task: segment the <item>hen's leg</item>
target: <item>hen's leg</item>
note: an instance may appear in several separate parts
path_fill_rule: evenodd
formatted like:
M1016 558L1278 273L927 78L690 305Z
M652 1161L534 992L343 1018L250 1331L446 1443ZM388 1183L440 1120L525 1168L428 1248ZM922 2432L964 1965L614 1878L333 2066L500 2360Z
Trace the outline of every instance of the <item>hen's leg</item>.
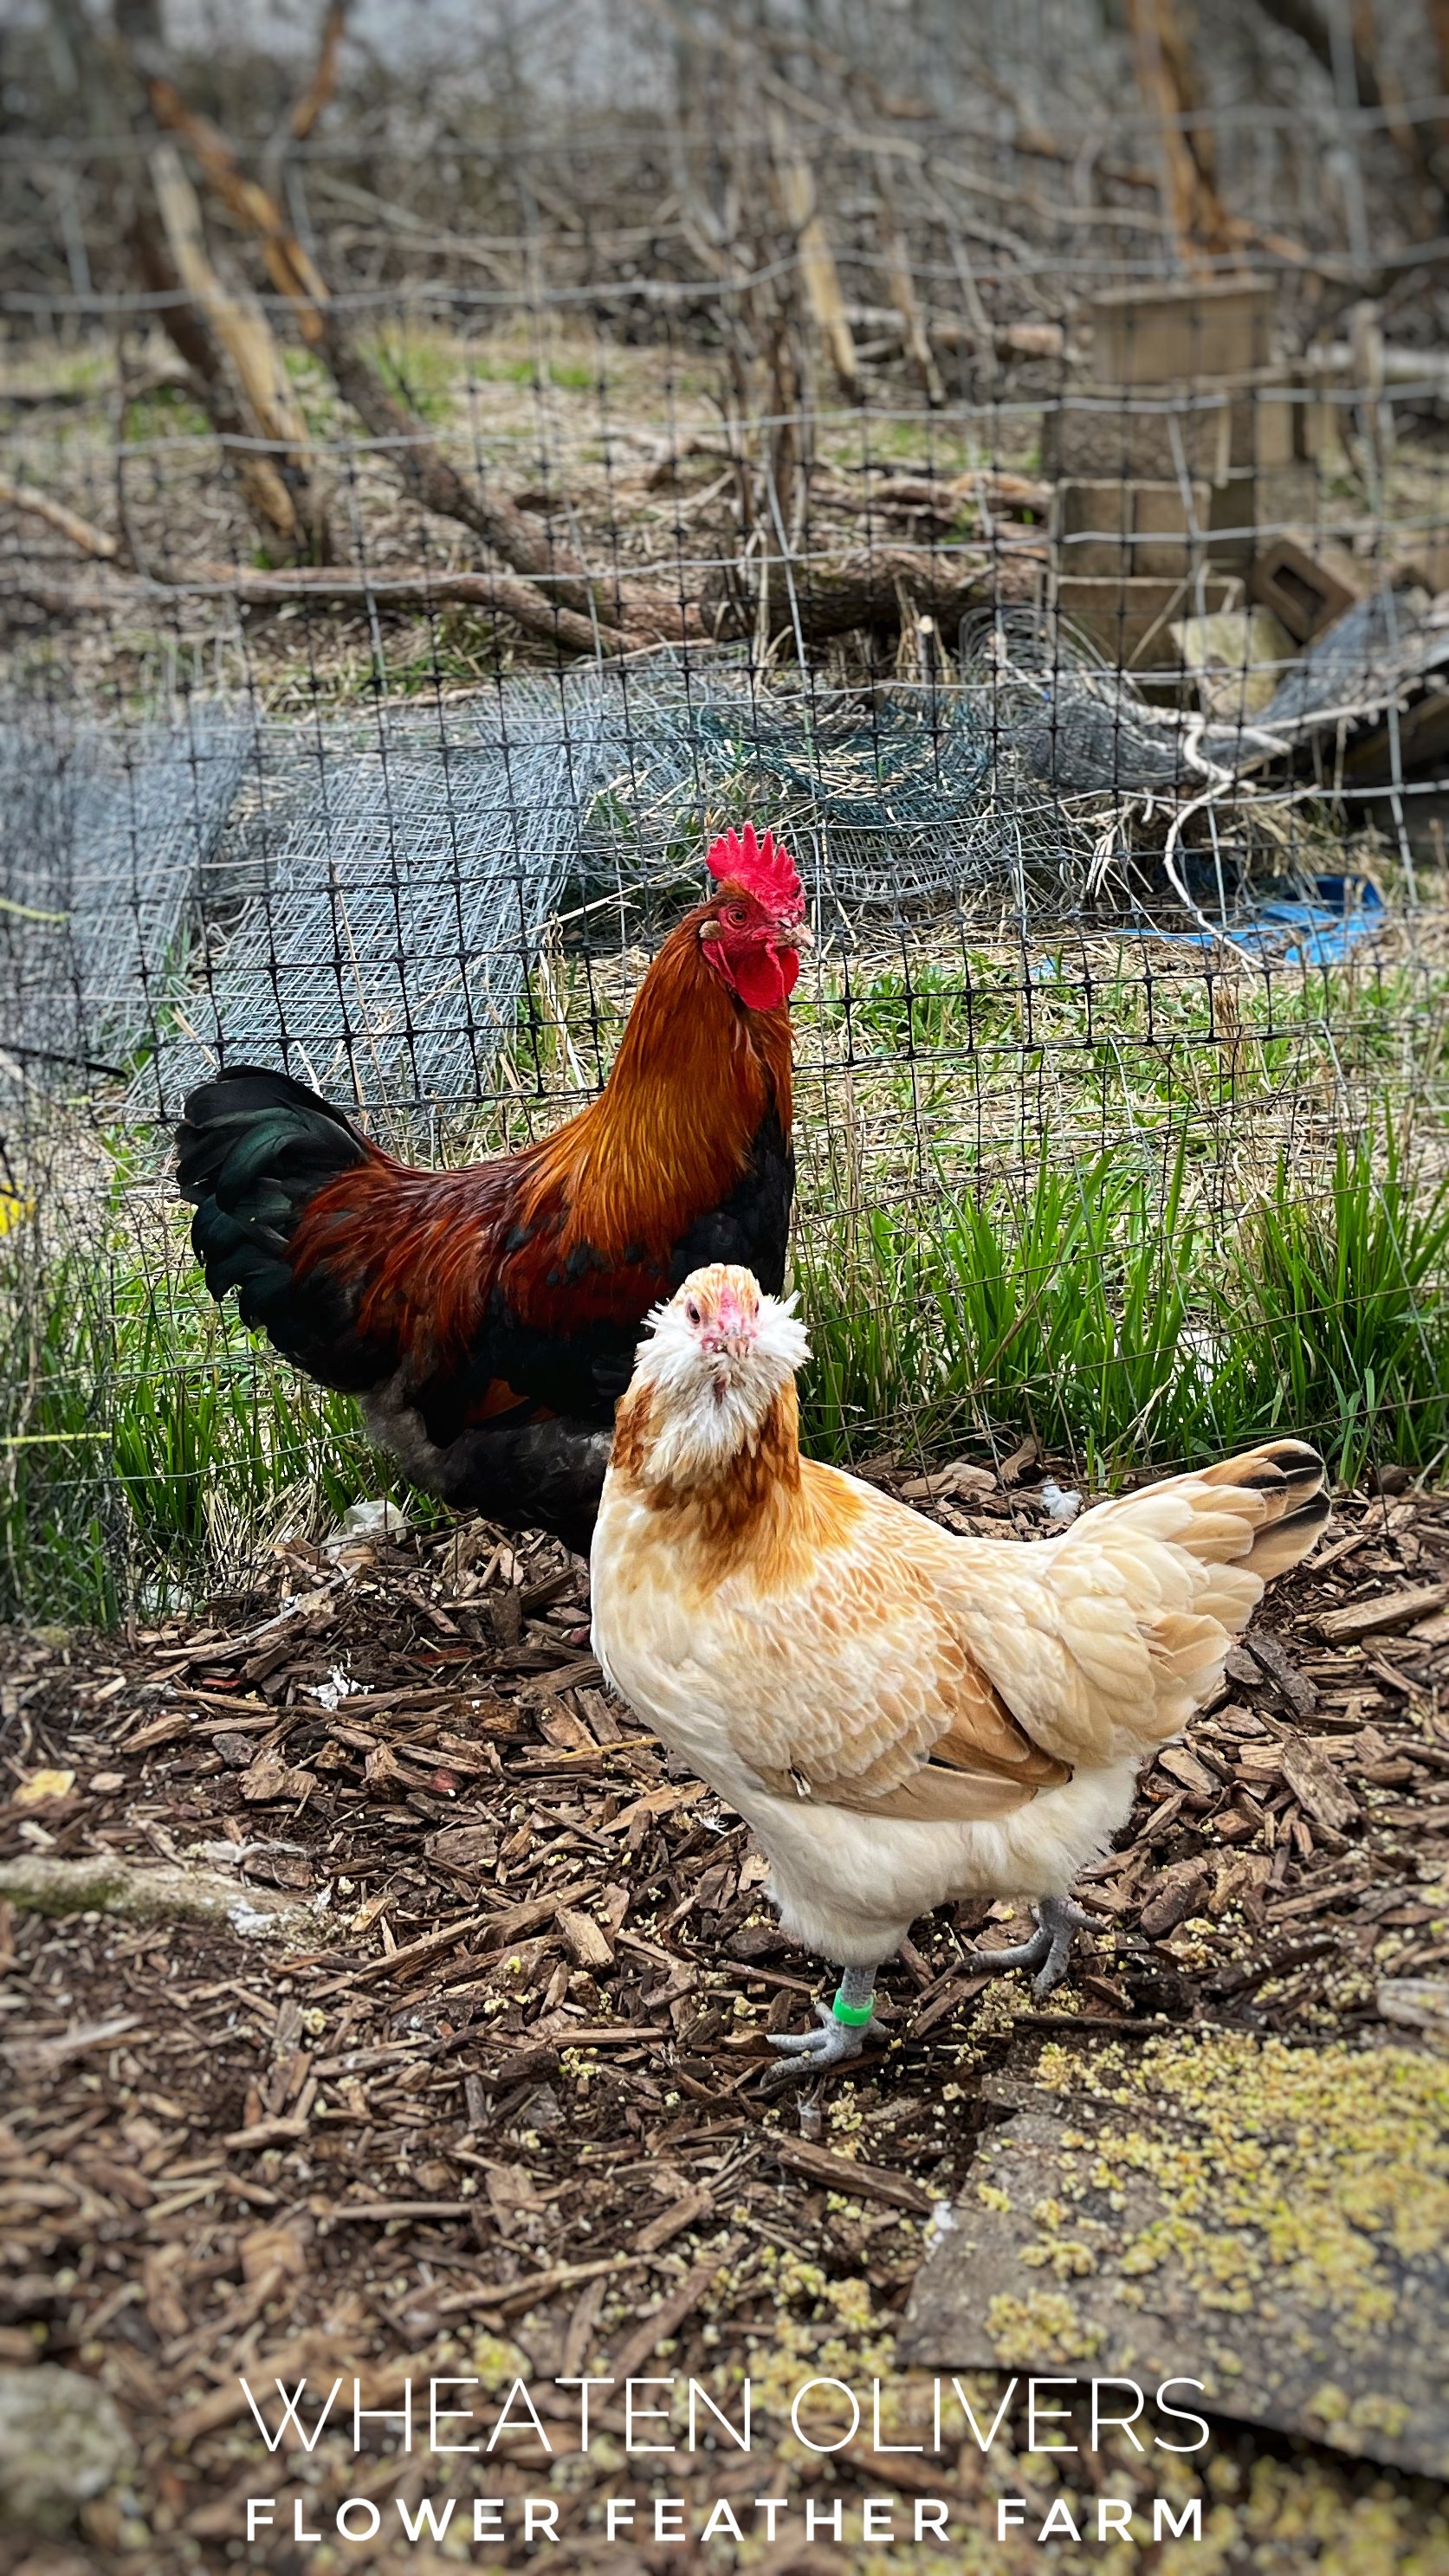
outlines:
M978 1949L970 1954L968 1965L1001 1973L1018 1968L1036 1971L1032 1990L1039 2000L1050 1994L1065 1976L1075 1931L1093 1928L1092 1918L1067 1899L1045 1896L1034 1908L1038 1929L1029 1941L1006 1949Z
M797 2077L809 2077L859 2056L872 2022L871 2009L875 1976L874 1968L846 1967L842 1970L840 1986L832 2004L816 2006L820 2027L807 2033L771 2035L770 2043L788 2062L771 2070L764 2080L767 2093L779 2090Z

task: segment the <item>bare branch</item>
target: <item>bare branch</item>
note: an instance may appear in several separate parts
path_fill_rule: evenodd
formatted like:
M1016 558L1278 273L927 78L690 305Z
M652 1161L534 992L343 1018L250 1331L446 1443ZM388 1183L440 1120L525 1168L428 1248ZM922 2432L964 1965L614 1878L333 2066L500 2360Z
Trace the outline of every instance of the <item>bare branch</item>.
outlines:
M64 505L34 487L0 476L0 504L41 521L87 556L99 561L115 561L121 552L117 540L98 529Z
M290 136L295 143L309 138L335 91L347 11L347 0L328 0L318 57L310 82L293 107L289 120Z
M572 655L612 656L649 647L653 639L621 635L567 609L557 607L526 583L492 572L399 571L393 574L302 568L267 571L202 562L174 583L150 575L128 582L124 591L86 592L61 588L22 572L12 578L12 590L55 614L92 610L113 614L120 603L145 595L157 599L227 595L248 606L277 607L303 601L361 607L426 609L447 605L465 605L503 616Z

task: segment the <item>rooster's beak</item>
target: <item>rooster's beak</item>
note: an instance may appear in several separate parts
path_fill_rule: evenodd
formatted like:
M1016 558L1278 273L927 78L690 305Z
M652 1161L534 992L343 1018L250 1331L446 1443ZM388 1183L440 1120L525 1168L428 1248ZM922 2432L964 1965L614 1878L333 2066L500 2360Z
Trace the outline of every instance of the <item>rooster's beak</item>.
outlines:
M797 924L791 925L785 935L786 942L798 951L807 951L815 945L814 936L808 922L802 921Z

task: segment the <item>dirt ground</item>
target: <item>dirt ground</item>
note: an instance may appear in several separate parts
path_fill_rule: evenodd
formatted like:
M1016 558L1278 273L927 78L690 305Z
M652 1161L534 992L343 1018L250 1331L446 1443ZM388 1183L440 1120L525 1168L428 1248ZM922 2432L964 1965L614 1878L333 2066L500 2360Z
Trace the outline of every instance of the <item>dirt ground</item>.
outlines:
M984 1979L963 1957L970 1938L1012 1939L1005 1906L933 1915L882 1981L886 2045L808 2104L761 2098L766 2032L805 2022L829 1972L778 1935L745 1828L610 1700L588 1651L585 1570L552 1545L516 1554L481 1523L441 1536L286 1549L208 1617L104 1636L14 1631L0 1640L7 1867L81 1858L193 1864L293 1913L268 1932L140 1915L117 1883L85 1913L0 1905L0 2047L10 2070L0 2142L0 2365L61 2364L110 2390L140 2449L133 2475L82 2506L80 2532L44 2541L0 2533L2 2574L395 2564L442 2571L470 2550L401 2543L394 2500L481 2489L473 2468L333 2440L269 2461L237 2383L360 2373L364 2406L398 2406L405 2377L468 2375L482 2411L526 2379L557 2438L552 2463L516 2412L487 2455L489 2495L555 2497L564 2560L615 2568L886 2566L855 2534L864 2497L953 2496L981 2520L979 2537L914 2566L1039 2566L1036 2544L994 2543L994 2494L1140 2493L1157 2473L1123 2446L1062 2476L1016 2438L1005 2455L814 2454L789 2428L787 2391L815 2374L886 2387L897 2424L920 2396L892 2366L892 2337L937 2206L963 2191L990 2107L982 2082L1044 2033L1136 2039L1191 2024L1373 2042L1389 2012L1400 2040L1431 2046L1422 1982L1449 1972L1449 1497L1345 1496L1313 1566L1275 1588L1217 1706L1145 1776L1128 1837L1082 1890L1099 1923L1073 1983L1038 2009L1020 1978ZM1434 2576L1449 2565L1444 2491L1313 2446L1221 2428L1201 2483L1215 2546L1045 2553L1074 2565ZM669 2460L671 2494L844 2501L840 2548L789 2521L759 2549L604 2537L604 2499L650 2491L650 2465L625 2456L614 2393L601 2392L593 2451L577 2455L577 2398L551 2386L578 2375L694 2377L726 2407L745 2373L755 2384L756 2450ZM930 1493L884 1461L872 1470L954 1524L1035 1541L1051 1529L1032 1465L1011 1489L966 1477ZM379 2540L339 2547L328 2514L349 2493L387 2507ZM246 2549L243 2498L274 2497L275 2530ZM530 2554L512 2526L493 2563ZM1170 2492L1200 2491L1189 2463Z

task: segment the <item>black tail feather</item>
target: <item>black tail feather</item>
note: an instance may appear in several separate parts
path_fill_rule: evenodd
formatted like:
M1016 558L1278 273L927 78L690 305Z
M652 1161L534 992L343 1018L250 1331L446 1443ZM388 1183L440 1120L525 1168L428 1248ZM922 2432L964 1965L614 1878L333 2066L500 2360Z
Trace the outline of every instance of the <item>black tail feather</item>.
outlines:
M350 1168L367 1161L371 1150L344 1113L283 1072L240 1065L196 1089L186 1101L178 1134L177 1177L181 1195L193 1205L192 1244L217 1302L235 1289L241 1317L249 1328L263 1330L285 1355L322 1382L354 1393L374 1381L377 1362L352 1343L333 1282L296 1282L288 1249L298 1218L320 1189Z

